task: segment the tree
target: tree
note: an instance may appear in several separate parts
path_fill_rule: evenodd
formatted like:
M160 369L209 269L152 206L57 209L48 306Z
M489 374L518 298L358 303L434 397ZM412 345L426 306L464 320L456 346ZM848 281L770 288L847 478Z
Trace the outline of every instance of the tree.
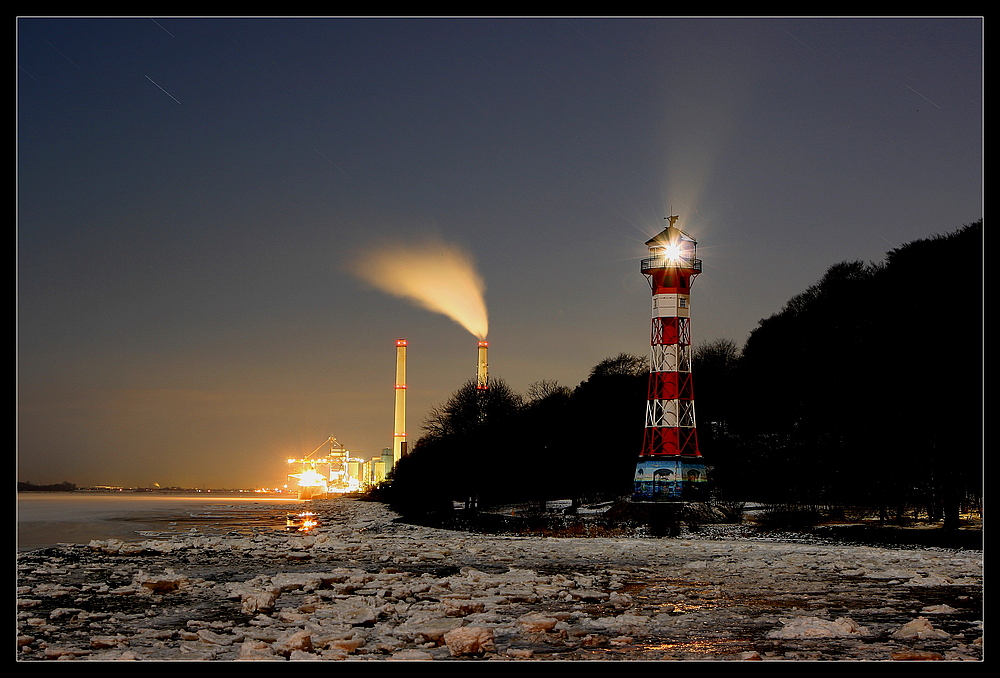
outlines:
M405 515L446 511L453 499L485 507L491 504L586 496L619 496L629 492L635 460L641 448L647 374L646 359L624 353L603 361L592 369L588 378L573 391L552 381L535 382L529 387L527 400L515 392L501 379L491 379L490 390L480 391L472 380L463 385L447 402L432 409L423 422L423 433L407 456L396 465L387 494L389 504Z
M591 371L587 382L593 382L608 378L621 377L645 377L649 372L648 360L644 357L626 353L621 353L614 357L605 359L598 363Z
M948 235L916 241L888 253L882 263L845 262L831 266L819 282L789 301L780 312L762 321L747 340L736 370L735 406L729 410L739 449L731 456L732 467L748 486L811 497L816 502L867 503L884 511L925 504L947 516L946 525L954 524L961 498L977 491L981 468L982 350L982 286L957 288L952 284L959 272L982 259L982 221Z
M735 406L733 390L736 371L739 363L740 351L735 341L731 339L717 339L699 344L692 353L692 372L695 389L697 413L699 423L705 423L709 426L699 426L701 430L718 428L724 430Z
M483 390L478 389L476 380L467 381L444 405L434 407L422 423L422 429L427 436L441 438L451 436L471 434L487 425L497 425L514 417L523 403L523 399L507 385L504 380L495 378L490 380L490 388Z
M555 397L568 397L572 391L566 387L559 385L557 381L551 380L543 380L529 384L527 394L527 404L530 405Z
M692 353L692 372L696 409L699 447L710 469L713 492L717 495L725 497L731 494L733 489L740 486L742 479L739 469L740 459L735 449L730 422L734 418L739 402L736 396L736 374L741 352L733 339L719 339L700 343Z
M648 380L648 363L646 358L623 353L599 362L591 371L589 377L574 390L571 400L571 425L568 435L570 439L559 462L566 484L573 489L574 496L622 496L630 493L636 461L642 447Z
M557 469L561 469L573 448L574 442L568 432L572 430L572 391L554 381L545 381L532 383L528 388L528 397L519 415L516 430L518 456L523 460L524 468L531 469L519 478L520 491L524 499L540 502L550 499L572 496L571 479Z
M428 495L428 503L441 508L445 499L464 501L470 506L483 501L489 502L509 491L505 487L513 482L508 473L510 456L515 445L518 416L524 400L501 379L495 378L490 380L490 389L479 390L475 380L468 381L442 405L433 408L423 422L424 435L416 442L405 464L399 463L393 477L393 492L410 497L416 484Z

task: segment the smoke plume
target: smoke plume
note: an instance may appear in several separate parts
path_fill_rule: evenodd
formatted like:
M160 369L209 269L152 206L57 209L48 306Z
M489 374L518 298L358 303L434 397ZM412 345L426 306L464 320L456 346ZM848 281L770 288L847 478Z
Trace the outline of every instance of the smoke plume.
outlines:
M395 244L366 252L355 259L353 271L361 278L381 291L408 299L427 309L447 316L480 339L485 339L488 329L488 318L484 296L486 284L476 270L471 256L456 246L438 241L431 240L418 244Z

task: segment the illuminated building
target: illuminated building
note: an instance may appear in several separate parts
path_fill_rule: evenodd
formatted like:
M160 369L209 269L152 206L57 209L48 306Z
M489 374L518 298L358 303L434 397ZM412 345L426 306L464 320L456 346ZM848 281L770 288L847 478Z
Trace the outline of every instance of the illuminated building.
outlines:
M304 458L292 458L287 460L289 464L297 464L302 467L298 473L289 474L290 478L296 478L299 499L318 499L325 498L330 494L341 494L360 491L362 483L362 459L352 457L350 452L334 438L332 436ZM329 452L323 456L313 456L326 444L330 445Z

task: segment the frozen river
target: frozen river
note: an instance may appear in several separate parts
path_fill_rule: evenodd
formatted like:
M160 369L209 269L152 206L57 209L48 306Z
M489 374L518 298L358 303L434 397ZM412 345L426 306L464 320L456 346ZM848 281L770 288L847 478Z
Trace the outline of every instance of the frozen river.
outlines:
M236 521L247 511L273 505L277 516L286 507L302 503L290 496L243 493L198 493L182 494L138 493L78 493L41 492L37 493L17 493L17 544L19 552L46 547L65 542L86 544L93 539L140 539L149 531L178 531L192 524L221 523Z
M99 540L92 546L69 546L18 553L18 659L36 661L65 659L166 661L303 660L553 660L980 661L983 653L982 552L932 548L891 548L753 538L544 537L470 533L403 523L383 504L343 498L312 503L321 525L310 533L257 529L252 538L233 533L231 521L222 536L205 535L207 522L190 533L179 523L178 535L126 544ZM167 507L218 516L240 510L231 497L211 506L197 499ZM290 504L257 502L243 514L282 515Z

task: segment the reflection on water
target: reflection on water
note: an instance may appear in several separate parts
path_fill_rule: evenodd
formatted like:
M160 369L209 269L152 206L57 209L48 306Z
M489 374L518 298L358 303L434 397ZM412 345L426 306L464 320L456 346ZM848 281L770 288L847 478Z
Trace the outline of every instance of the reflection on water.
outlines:
M730 639L698 639L686 641L639 643L630 646L631 650L644 651L672 652L701 655L724 654L733 654L741 650L734 649L733 645L748 645L752 642L750 638L732 638Z
M171 493L46 493L18 493L17 498L17 549L21 551L54 546L62 542L87 544L91 540L113 538L131 540L155 537L158 533L197 530L239 528L244 532L258 527L265 529L284 529L284 514L302 507L305 502L283 495L272 496L241 493L226 494L221 492L181 494Z
M606 656L609 660L627 659L632 661L685 659L694 660L736 655L754 650L754 638L741 636L729 638L672 639L668 641L660 639L638 639L624 638L622 642L611 641L610 646L588 648L588 653L592 655Z
M289 514L286 518L286 531L295 532L307 532L319 526L319 521L315 512L305 511L294 514Z

